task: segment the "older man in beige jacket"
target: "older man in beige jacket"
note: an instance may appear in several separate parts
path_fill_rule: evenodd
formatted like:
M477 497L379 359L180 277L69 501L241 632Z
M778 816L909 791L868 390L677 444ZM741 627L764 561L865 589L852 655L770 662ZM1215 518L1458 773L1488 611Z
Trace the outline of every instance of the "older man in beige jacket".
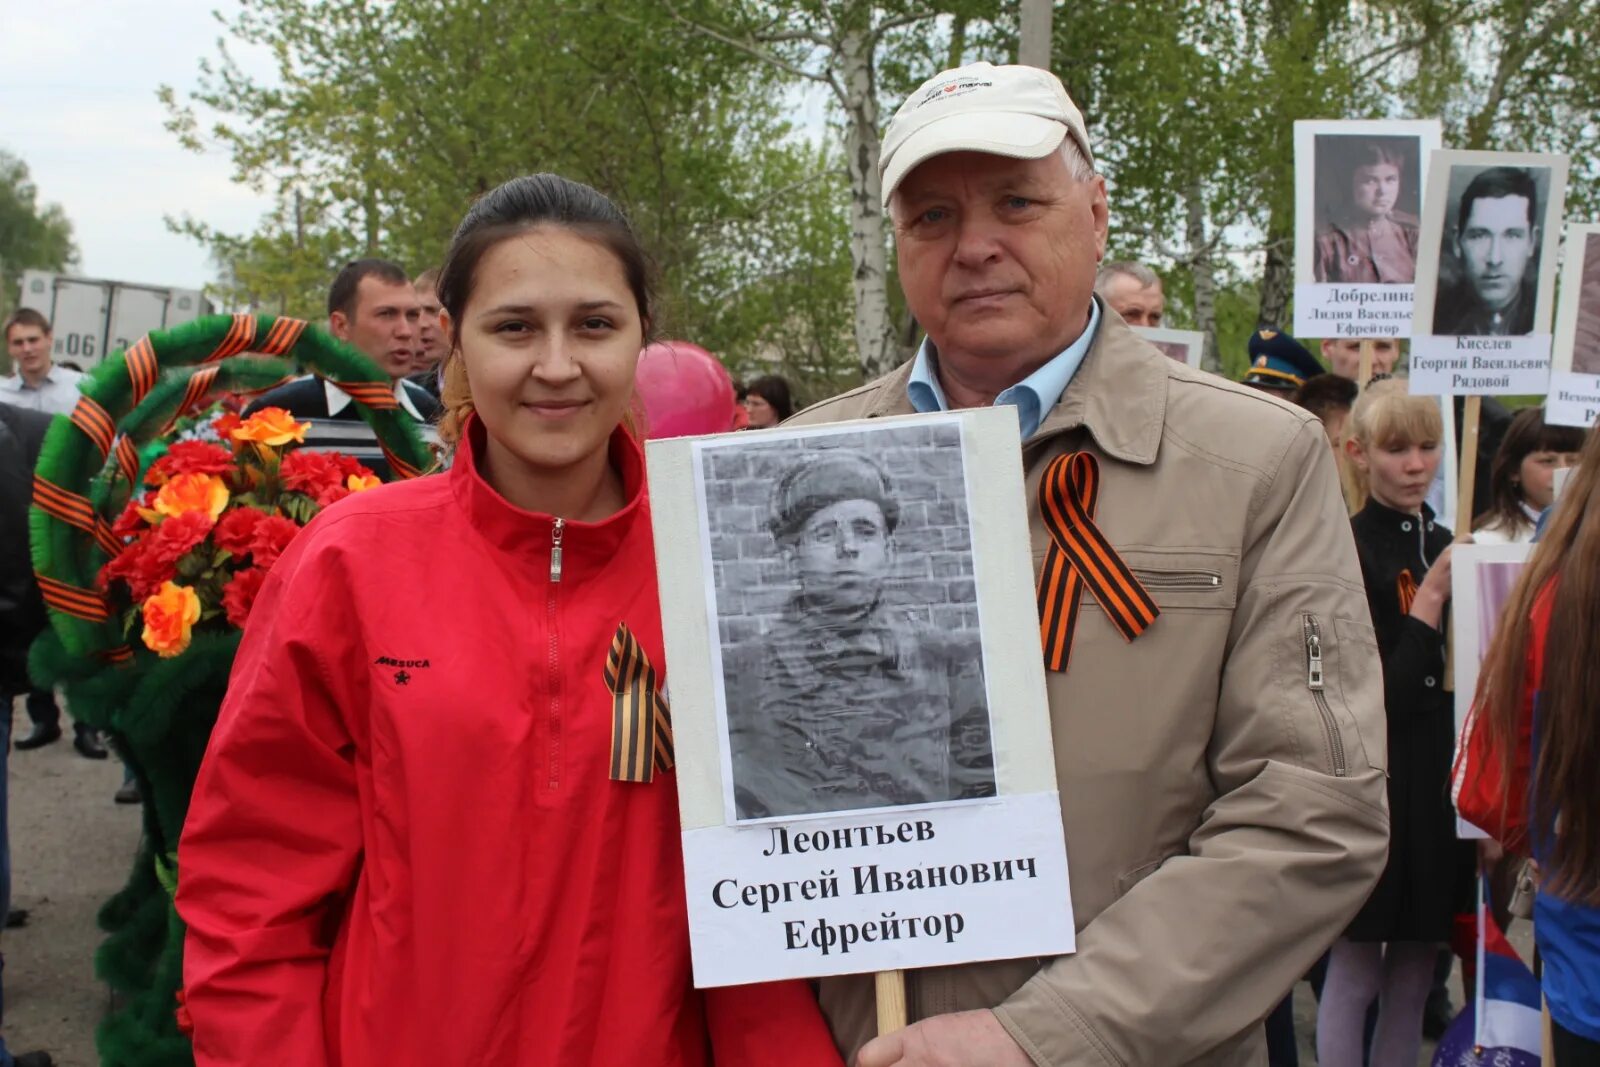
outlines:
M1129 641L1095 597L1083 593L1065 669L1048 672L1049 701L1079 943L1075 956L987 963L909 973L910 1028L875 1040L871 976L824 979L820 996L842 1050L864 1067L1265 1064L1261 1021L1360 908L1383 865L1387 841L1381 670L1349 526L1322 430L1311 415L1165 358L1092 296L1096 267L1106 248L1108 208L1080 114L1054 75L1027 68L979 64L938 74L904 102L887 131L881 167L907 303L928 336L915 360L875 382L810 409L794 421L812 423L1007 403L1018 406L1037 568L1050 544L1037 497L1047 464L1081 451L1099 465L1099 498L1094 523L1161 611L1153 623Z

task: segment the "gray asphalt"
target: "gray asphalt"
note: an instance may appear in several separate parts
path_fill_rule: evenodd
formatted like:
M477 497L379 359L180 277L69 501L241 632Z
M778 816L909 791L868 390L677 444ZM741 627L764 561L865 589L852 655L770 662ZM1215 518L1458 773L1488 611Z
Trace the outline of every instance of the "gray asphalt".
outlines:
M13 1053L42 1048L51 1052L58 1067L95 1067L94 1027L110 1003L106 987L93 976L93 955L103 937L94 920L99 907L123 885L132 864L140 833L138 808L114 806L111 798L121 783L121 765L114 759L90 762L71 749L69 730L63 740L42 749L9 753L9 821L13 879L13 906L30 910L30 924L0 936L4 959L4 1026L0 1030ZM13 720L13 737L23 736L30 726L19 700Z

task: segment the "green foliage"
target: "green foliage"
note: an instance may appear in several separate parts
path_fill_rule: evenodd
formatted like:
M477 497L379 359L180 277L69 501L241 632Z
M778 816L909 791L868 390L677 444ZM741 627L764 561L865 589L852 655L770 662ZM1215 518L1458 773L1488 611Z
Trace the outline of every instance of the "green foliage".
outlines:
M72 225L58 204L38 204L38 193L26 164L14 155L0 149L0 317L8 315L15 305L23 271L30 269L62 271L77 264L78 252L74 242ZM0 351L0 372L10 373L9 356Z
M230 38L269 50L277 62L273 85L253 81L224 52L203 66L201 89L188 101L165 89L172 129L192 148L219 142L233 157L237 179L277 195L277 207L253 234L230 236L191 218L173 224L208 245L223 268L223 302L320 314L328 281L341 262L356 255L381 254L416 272L439 264L454 229L473 199L514 175L547 170L593 184L620 202L657 262L661 292L658 334L694 339L741 367L770 357L797 369L836 358L834 313L850 279L836 251L847 235L834 157L795 138L785 115L787 101L772 71L688 32L658 4L599 0L564 5L534 0L397 0L380 8L357 0L262 0L227 21Z

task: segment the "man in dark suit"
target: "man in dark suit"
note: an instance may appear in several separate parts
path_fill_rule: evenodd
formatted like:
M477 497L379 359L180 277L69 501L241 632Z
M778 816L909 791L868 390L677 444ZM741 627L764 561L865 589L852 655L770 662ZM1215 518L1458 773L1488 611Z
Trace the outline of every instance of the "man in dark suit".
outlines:
M425 389L404 380L411 372L420 341L419 324L421 307L416 290L407 274L397 265L381 259L362 259L348 263L338 274L330 289L328 303L328 329L335 337L345 340L369 357L390 377L400 407L421 423L435 421L440 411L439 403ZM298 418L355 420L360 418L354 401L334 385L314 376L286 384L262 396L247 409L247 414L266 407L282 407Z
M18 692L27 692L27 710L33 726L28 734L14 742L18 751L40 748L61 738L60 711L52 690L33 687L26 677L27 647L43 625L44 613L32 575L26 514L31 497L31 477L53 416L0 402L0 420L13 454L7 462L24 464L19 485L14 471L8 472L0 486L0 503L10 514L22 516L15 536L8 528L2 550L9 558L8 565L21 567L28 594L17 602L0 593L0 641L4 641L0 653L9 663L1 692L7 701ZM104 759L108 756L95 731L80 724L74 724L74 749L87 759ZM37 604L37 626L23 626L33 604Z

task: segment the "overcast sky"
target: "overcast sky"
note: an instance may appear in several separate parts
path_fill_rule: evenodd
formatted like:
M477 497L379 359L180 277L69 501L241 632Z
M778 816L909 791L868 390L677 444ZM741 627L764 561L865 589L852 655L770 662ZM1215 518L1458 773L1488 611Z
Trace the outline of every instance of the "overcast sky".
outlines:
M83 274L119 280L197 288L214 278L214 270L202 246L168 231L163 216L189 214L228 233L251 230L269 205L268 200L229 180L230 162L219 150L199 155L184 150L163 127L165 113L155 94L163 82L183 91L196 83L200 58L214 57L221 28L210 12L231 9L236 0L161 0L160 4L125 0L0 0L0 40L4 40L5 60L0 66L0 147L27 162L43 202L59 202L73 223Z

